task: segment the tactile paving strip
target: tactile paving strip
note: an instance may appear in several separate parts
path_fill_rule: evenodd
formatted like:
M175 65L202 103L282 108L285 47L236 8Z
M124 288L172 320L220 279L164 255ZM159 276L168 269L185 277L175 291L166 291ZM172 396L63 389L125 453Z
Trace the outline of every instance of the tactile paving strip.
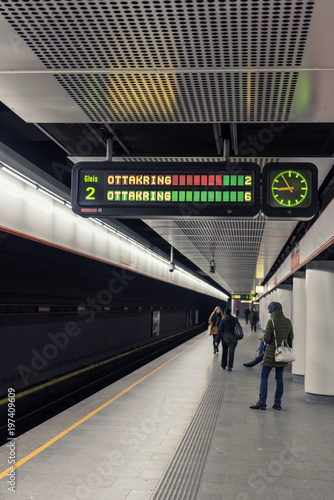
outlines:
M214 373L199 405L172 458L151 499L152 500L195 500L199 489L202 475L222 401L224 396L227 378L219 365Z

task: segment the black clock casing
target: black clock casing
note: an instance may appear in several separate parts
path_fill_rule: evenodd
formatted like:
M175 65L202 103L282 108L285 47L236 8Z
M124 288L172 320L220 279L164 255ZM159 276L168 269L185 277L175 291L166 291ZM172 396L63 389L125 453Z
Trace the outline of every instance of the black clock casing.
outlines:
M279 218L302 219L310 219L316 214L318 207L318 171L316 166L312 163L284 162L272 162L265 165L262 172L262 212L269 217Z

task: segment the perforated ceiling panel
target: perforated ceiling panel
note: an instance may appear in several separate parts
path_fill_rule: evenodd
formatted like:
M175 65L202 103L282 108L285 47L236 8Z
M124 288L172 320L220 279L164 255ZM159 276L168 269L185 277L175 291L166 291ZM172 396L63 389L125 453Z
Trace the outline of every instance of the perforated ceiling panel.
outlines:
M189 0L55 1L25 1L3 0L0 9L1 13L47 69L55 72L55 78L92 122L242 122L271 122L288 121L299 73L288 68L298 68L302 61L314 5L313 1L231 0Z
M203 72L186 74L168 72L163 74L143 74L134 72L129 74L56 75L56 78L67 91L72 98L84 111L91 122L137 122L148 123L187 122L191 123L216 122L280 122L288 120L299 73L252 73L245 75L226 73Z

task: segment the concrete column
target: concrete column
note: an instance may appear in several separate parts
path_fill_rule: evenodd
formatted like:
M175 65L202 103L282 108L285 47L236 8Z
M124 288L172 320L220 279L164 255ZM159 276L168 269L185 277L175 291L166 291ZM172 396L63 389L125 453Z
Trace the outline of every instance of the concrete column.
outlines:
M286 317L291 319L292 305L292 285L282 285L277 288L264 297L261 301L261 326L264 332L265 331L266 325L271 316L268 312L268 305L272 302L278 302L282 304L283 312Z
M290 319L292 318L292 285L281 285L276 289L277 291L276 297L274 300L282 304L283 312L286 317Z
M260 299L259 308L259 320L260 328L264 329L263 328L263 312L265 308L265 303L266 297L264 297Z
M305 390L308 400L334 403L334 308L333 304L334 292L334 262L323 262L313 261L307 266L306 273L306 335L305 358Z
M270 293L265 296L265 297L261 299L260 304L260 325L263 331L265 331L266 325L269 318L270 317L268 313L268 305L271 301L271 298L272 294Z
M297 272L293 277L292 308L292 321L294 333L294 338L293 345L294 349L297 354L296 361L292 363L292 373L294 377L294 380L299 380L304 381L305 369L305 356L306 334L306 278L304 272Z

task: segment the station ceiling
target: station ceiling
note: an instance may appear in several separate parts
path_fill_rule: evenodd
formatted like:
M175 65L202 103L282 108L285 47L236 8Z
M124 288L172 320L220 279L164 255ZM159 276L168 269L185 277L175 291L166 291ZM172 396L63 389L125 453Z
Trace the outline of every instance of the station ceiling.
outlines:
M332 26L334 7L332 0L313 1L305 0L114 0L51 1L2 0L0 11L0 142L21 155L55 179L70 187L72 165L79 160L105 160L107 139L113 138L113 157L114 161L135 162L138 170L147 162L219 162L225 160L259 163L261 169L267 162L308 161L318 166L320 195L333 176L334 122L334 38ZM122 220L122 224L168 254L171 244L175 249L175 259L202 276L231 293L251 293L264 281L296 232L302 234L301 223L295 220L271 220L260 213L256 218L234 219L202 219L194 217L177 220ZM214 256L216 273L209 273L209 263Z

